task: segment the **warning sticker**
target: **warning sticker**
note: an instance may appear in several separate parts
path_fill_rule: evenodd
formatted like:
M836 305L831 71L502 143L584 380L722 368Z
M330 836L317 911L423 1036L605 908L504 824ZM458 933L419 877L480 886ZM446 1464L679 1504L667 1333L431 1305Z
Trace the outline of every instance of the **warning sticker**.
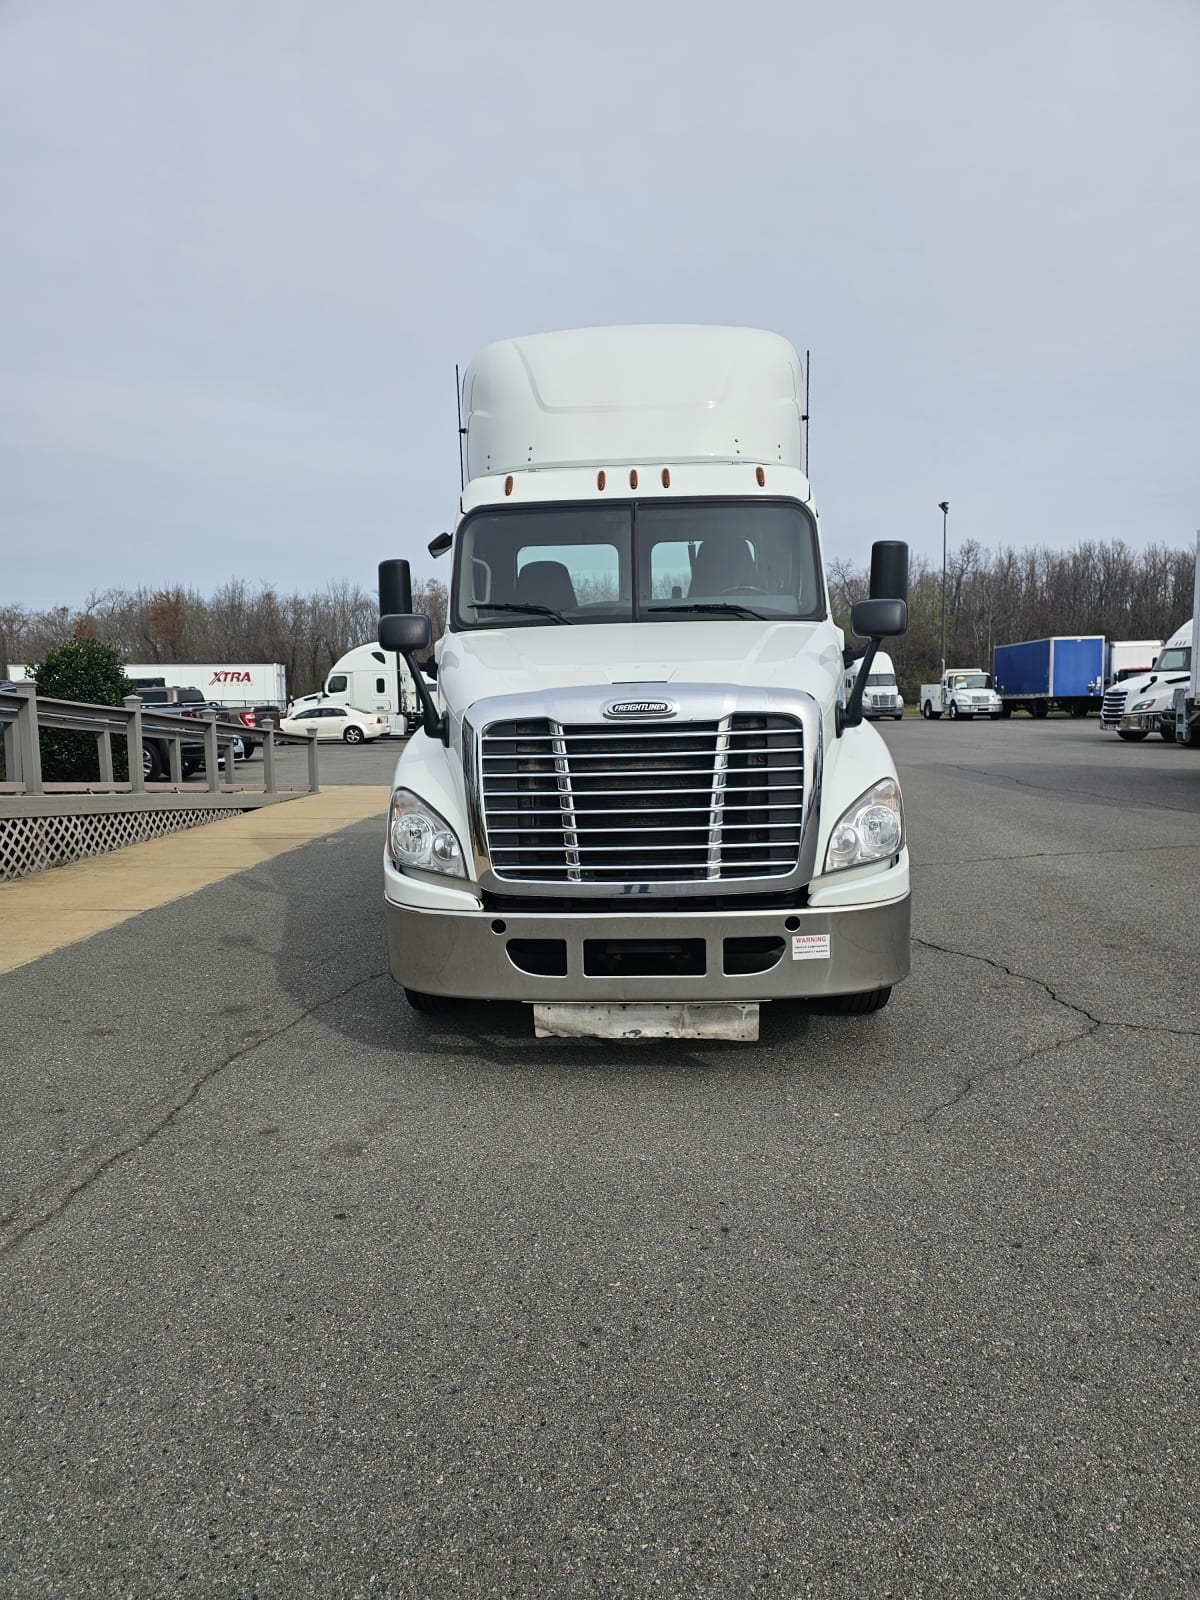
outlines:
M804 960L830 960L830 936L826 934L799 934L792 937L792 957L793 961Z

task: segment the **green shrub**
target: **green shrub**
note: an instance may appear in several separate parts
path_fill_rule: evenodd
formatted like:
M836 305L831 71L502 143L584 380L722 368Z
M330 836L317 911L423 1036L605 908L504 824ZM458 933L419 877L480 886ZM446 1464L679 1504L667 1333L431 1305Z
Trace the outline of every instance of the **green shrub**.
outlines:
M134 689L125 676L123 659L112 646L84 636L48 651L43 661L30 669L40 696L99 705L119 705ZM65 782L95 781L99 779L99 758L95 737L89 733L42 731L40 737L43 780ZM113 740L113 777L122 782L129 774L124 740Z

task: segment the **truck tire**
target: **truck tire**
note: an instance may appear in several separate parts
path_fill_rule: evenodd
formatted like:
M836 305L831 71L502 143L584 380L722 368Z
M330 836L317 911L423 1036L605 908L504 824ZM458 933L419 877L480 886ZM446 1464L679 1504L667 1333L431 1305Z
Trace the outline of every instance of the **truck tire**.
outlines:
M999 716L1004 719L1011 718L1013 711L1013 707L1005 702L1002 706Z
M1172 744L1176 742L1175 728L1173 722L1164 721L1160 721L1159 730L1160 737L1166 742Z
M458 1003L451 997L430 994L405 987L404 992L408 1004L416 1011L427 1014L443 1012Z
M891 993L891 986L883 989L859 993L831 997L829 1003L831 1009L842 1014L861 1015L872 1013L881 1009L888 1003Z
M1138 742L1147 738L1149 730L1143 729L1117 729L1118 738L1131 742Z
M1047 704L1044 700L1038 700L1033 702L1032 709L1032 714L1035 720L1045 719L1048 716L1049 708Z
M1088 716L1090 711L1090 706L1086 703L1081 703L1077 701L1071 703L1069 707L1069 712L1072 718L1084 718Z
M922 714L925 719L930 720L940 716L940 713L934 712L931 701L927 699L922 706Z
M961 715L956 701L952 699L949 708L949 718L952 720L958 720Z
M167 769L164 764L161 750L156 742L144 741L142 750L143 776L143 782L154 782L161 781Z

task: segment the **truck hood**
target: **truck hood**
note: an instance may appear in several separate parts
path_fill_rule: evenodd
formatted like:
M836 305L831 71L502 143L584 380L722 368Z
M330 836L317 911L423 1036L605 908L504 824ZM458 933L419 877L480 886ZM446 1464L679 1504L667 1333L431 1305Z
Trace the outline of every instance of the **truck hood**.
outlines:
M444 635L439 656L439 684L449 711L457 717L479 698L527 692L546 682L562 687L659 683L727 683L738 686L808 690L825 708L831 703L843 672L840 632L830 623L723 621L707 621L492 629Z

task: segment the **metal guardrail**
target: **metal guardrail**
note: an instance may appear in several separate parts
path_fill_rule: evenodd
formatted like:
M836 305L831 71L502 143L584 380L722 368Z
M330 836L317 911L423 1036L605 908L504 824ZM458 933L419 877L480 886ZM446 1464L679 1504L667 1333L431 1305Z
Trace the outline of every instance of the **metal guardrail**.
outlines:
M211 710L195 718L147 710L139 696L128 696L119 707L38 697L33 683L19 683L0 693L0 720L7 780L27 796L44 795L39 732L48 730L90 733L96 738L100 779L80 781L80 792L146 794L147 788L141 754L146 738L168 745L170 784L180 788L184 783L184 747L203 747L207 792L215 794L221 791L221 755L228 779L234 778L234 740L251 736L263 743L263 793L278 794L274 759L277 746L292 743L307 746L308 792L319 792L316 734L281 735L272 725L250 730L242 724L219 720ZM113 782L113 735L124 739L130 756L128 786ZM197 793L196 785L180 792Z

